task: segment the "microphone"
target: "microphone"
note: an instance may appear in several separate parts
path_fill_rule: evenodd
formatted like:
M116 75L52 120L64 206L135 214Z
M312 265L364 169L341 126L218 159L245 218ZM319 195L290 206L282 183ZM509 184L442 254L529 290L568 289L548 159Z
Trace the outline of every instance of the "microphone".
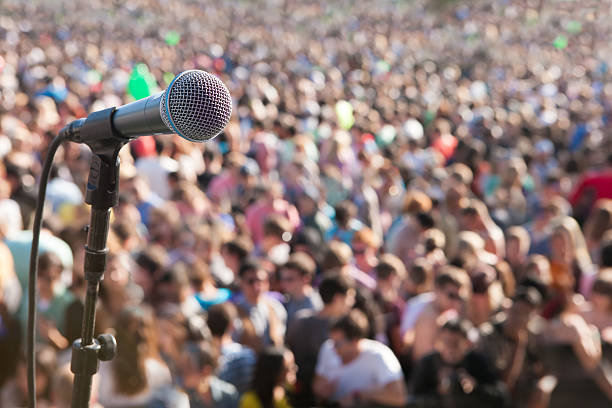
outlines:
M124 143L138 136L175 133L185 139L195 142L202 142L217 136L229 122L232 109L231 97L227 88L216 76L200 70L187 70L176 76L166 90L120 107L92 113L86 118L75 120L62 130L70 141L91 145L100 142L100 116L110 117L110 125L113 134Z
M110 222L111 208L119 204L119 150L132 139L145 135L175 133L190 141L201 142L215 137L228 123L231 115L232 103L230 95L224 84L216 77L203 71L191 70L179 74L165 91L117 108L111 108L91 113L86 118L75 120L61 130L59 134L52 142L45 164L35 222L35 229L39 234L43 210L44 195L52 158L59 144L65 140L87 144L92 152L85 202L92 206L91 221L88 229L84 263L85 279L87 283L86 304L83 320L83 338L74 342L72 350L71 370L75 375L73 390L72 407L87 407L90 399L92 378L98 369L98 359L107 361L113 359L115 339L111 336L93 338L95 315L95 301L106 266L106 256L108 252L106 245ZM29 321L28 354L34 355L35 309L35 269L38 241L34 239L31 252ZM34 378L33 360L29 360L29 378ZM30 394L35 395L34 380L29 381Z

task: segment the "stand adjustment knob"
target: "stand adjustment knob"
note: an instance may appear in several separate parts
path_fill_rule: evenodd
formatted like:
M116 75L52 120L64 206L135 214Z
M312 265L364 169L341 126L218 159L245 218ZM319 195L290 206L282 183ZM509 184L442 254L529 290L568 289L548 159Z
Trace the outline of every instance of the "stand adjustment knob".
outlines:
M110 334L105 333L98 336L97 339L101 347L99 351L98 356L99 360L104 361L110 361L115 357L117 349L117 344L115 338Z

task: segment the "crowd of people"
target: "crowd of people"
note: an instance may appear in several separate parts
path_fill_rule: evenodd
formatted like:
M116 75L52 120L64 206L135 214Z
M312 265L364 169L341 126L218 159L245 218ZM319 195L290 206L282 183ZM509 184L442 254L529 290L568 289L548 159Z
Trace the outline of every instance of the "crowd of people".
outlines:
M234 102L230 123L214 141L193 144L174 135L139 137L120 150L119 203L112 211L107 266L97 306L95 333L113 333L119 346L114 360L101 363L92 390L92 407L207 407L276 408L325 406L360 407L604 407L612 405L612 48L608 2L531 0L445 2L396 0L366 1L267 0L202 2L195 0L70 1L4 0L0 18L0 408L27 406L25 343L28 269L32 222L41 170L51 139L70 121L162 89L182 70L199 69L216 74L227 86ZM88 146L68 142L59 149L49 182L38 269L36 381L39 407L70 407L72 341L80 337L85 287L83 264L90 210L83 200L91 156Z

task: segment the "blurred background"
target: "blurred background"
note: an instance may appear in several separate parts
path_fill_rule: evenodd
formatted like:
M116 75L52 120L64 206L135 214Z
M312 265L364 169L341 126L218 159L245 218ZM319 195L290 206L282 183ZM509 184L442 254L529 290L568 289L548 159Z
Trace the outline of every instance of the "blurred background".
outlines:
M92 407L180 407L425 406L608 407L612 400L612 92L611 4L607 1L534 0L446 1L393 0L367 1L264 0L218 1L139 0L121 1L2 0L0 16L0 407L27 407L24 346L27 315L27 279L32 222L41 170L51 140L69 121L163 91L178 73L194 68L215 74L228 86L234 104L230 123L216 139L199 145L172 135L139 137L121 150L120 204L113 209L108 264L97 309L96 333L113 332L120 343L116 359L101 365L92 392ZM91 154L87 146L67 142L56 156L48 190L38 278L37 397L40 407L70 406L70 344L79 337L85 290L83 263L89 208L83 201Z

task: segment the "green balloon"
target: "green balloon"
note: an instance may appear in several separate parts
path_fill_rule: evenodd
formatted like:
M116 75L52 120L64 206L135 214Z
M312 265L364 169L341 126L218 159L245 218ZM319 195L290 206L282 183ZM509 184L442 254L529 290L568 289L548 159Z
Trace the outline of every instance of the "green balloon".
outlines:
M562 49L566 48L568 44L568 40L567 37L561 34L556 37L553 42L553 46L557 49Z
M577 34L581 32L582 30L582 24L578 21L573 20L573 21L568 22L565 28L568 33L573 34Z
M173 30L171 30L165 35L164 39L166 43L170 46L174 46L178 44L180 41L181 37L180 33L177 32Z
M136 65L132 71L127 88L127 93L137 100L150 96L158 87L158 86L153 76L146 65L141 63Z
M349 130L354 124L355 120L353 113L353 108L349 101L344 100L336 102L335 109L336 113L340 127L345 130Z

